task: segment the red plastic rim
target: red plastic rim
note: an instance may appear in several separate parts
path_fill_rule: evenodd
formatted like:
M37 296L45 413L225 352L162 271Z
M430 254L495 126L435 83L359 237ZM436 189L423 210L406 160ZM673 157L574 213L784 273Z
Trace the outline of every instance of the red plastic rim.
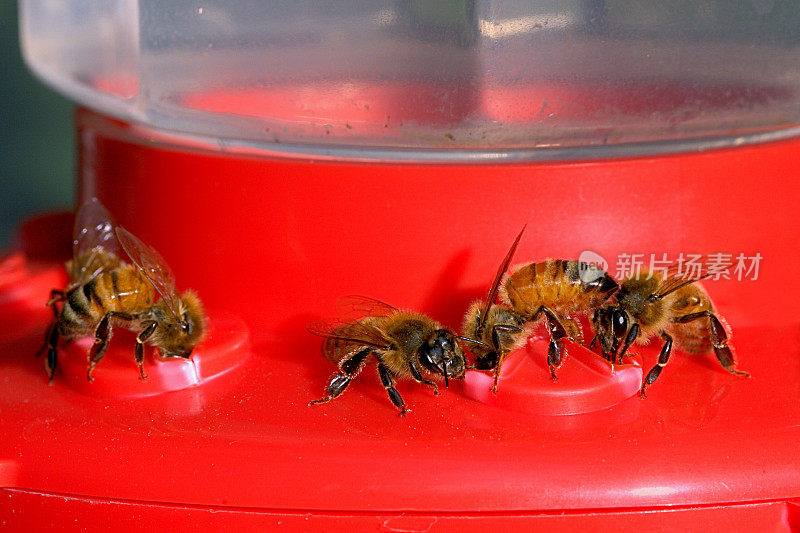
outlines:
M141 380L134 358L135 333L117 328L105 356L94 369L91 383L87 378L88 354L93 342L92 338L83 338L62 346L59 350L59 366L62 372L56 374L54 385L63 378L73 388L87 395L122 398L150 396L203 384L226 374L245 364L251 355L248 328L242 320L229 314L209 316L209 331L203 342L195 348L190 359L162 359L147 347L144 365L146 380Z

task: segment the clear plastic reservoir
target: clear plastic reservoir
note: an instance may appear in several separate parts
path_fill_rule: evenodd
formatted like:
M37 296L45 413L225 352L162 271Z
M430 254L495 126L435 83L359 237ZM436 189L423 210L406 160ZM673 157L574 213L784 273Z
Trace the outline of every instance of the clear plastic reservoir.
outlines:
M542 159L602 157L699 149L787 137L800 133L800 10L792 3L773 0L697 2L676 1L554 0L540 2L476 0L328 1L198 0L21 0L22 46L30 68L55 88L90 108L219 149L387 159Z

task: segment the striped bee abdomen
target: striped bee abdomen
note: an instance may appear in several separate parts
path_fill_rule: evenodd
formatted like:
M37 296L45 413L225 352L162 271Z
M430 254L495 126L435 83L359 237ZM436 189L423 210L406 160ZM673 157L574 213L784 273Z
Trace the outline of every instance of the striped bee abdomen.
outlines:
M59 333L66 338L74 338L91 335L99 322L109 312L114 311L133 315L144 312L152 308L155 297L154 287L132 266L125 266L114 270L102 272L84 284L71 289L68 293L58 320Z
M501 289L500 298L515 311L528 318L536 313L541 306L547 307L556 313L565 315L584 312L599 306L619 288L617 282L603 270L593 265L572 260L550 259L542 262L523 264L510 274Z

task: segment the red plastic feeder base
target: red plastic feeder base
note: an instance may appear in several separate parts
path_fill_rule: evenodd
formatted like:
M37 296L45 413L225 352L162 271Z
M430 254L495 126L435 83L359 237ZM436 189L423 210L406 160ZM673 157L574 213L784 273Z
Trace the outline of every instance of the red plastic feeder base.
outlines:
M594 353L573 342L566 342L566 356L557 372L557 381L552 381L547 363L548 338L530 337L525 347L509 354L503 364L497 395L489 391L493 383L493 374L474 371L467 373L464 382L464 391L466 395L478 401L501 408L537 415L571 415L588 413L609 408L637 394L641 386L643 373L638 358L627 358L625 365L613 365Z
M242 320L230 315L210 315L208 336L195 348L190 359L161 359L150 347L146 348L144 367L146 379L142 380L134 358L135 334L117 327L104 357L94 368L91 381L87 380L88 354L93 342L92 338L82 338L59 348L59 369L54 380L55 387L62 378L74 389L89 395L121 398L150 396L203 384L235 370L246 363L250 355L248 328Z

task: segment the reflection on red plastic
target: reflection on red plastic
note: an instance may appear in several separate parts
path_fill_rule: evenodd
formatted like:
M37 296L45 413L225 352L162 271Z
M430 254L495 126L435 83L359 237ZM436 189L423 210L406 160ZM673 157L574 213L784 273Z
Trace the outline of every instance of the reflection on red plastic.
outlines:
M690 86L683 84L670 85L662 83L650 85L601 84L577 85L571 83L510 86L497 83L488 83L481 95L482 112L487 116L495 120L512 124L545 122L555 117L562 120L588 120L607 116L614 108L620 116L635 116L646 117L657 112L668 114L682 109L686 110L680 116L682 120L690 120L700 112L687 108L686 102L695 102L696 109L708 110L723 109L745 99L757 105L769 100L785 100L791 96L791 92L779 87L760 87L757 92L751 88L738 85ZM608 123L607 128L613 130L613 126Z
M146 348L144 368L147 379L141 380L134 357L135 333L117 327L104 357L94 369L92 383L87 380L87 355L93 343L92 338L83 338L62 346L59 350L59 366L62 374L56 374L56 382L63 377L75 389L90 395L121 398L126 397L143 397L186 388L215 379L244 364L250 356L249 335L247 327L243 321L231 315L211 315L209 321L209 332L205 340L194 350L191 359L162 359Z
M343 127L348 128L369 126L371 134L378 134L386 128L400 126L407 121L429 124L444 125L461 121L475 103L470 89L451 86L437 86L410 83L381 86L350 81L325 84L294 85L272 89L267 91L255 89L200 92L187 95L182 103L191 108L213 113L266 118L285 121L294 124L322 124L325 128Z
M426 146L452 147L463 143L493 148L509 143L528 147L531 143L573 145L575 140L563 125L572 123L575 131L595 123L593 133L605 133L605 142L619 142L614 138L630 134L630 125L610 124L597 118L614 115L621 121L648 121L658 114L673 118L670 123L673 127L685 122L688 134L693 120L702 119L701 110L723 110L743 100L759 106L765 102L786 100L792 93L779 87L762 87L757 90L735 84L688 87L684 84L666 85L662 82L653 85L599 84L584 85L548 83L510 85L490 78L474 84L454 84L442 86L418 83L387 83L383 85L355 80L259 88L212 90L187 94L179 102L182 106L212 115L262 119L271 124L284 124L287 131L263 130L264 137L277 142L340 137L368 139L372 142L383 137L397 135L397 129L405 126L455 128L443 135L435 130L424 130ZM541 136L543 130L548 132L539 142L534 139ZM413 135L405 141L415 141Z
M117 72L112 75L106 75L95 79L94 83L94 87L104 92L123 98L130 98L136 96L139 92L139 78L125 72Z
M642 368L637 358L628 358L625 365L613 365L575 342L567 341L566 346L567 355L557 373L559 379L553 383L547 364L548 339L532 336L525 347L509 354L504 362L496 396L490 390L493 380L492 373L468 372L465 378L464 391L467 396L484 403L507 409L539 415L571 415L593 412L611 407L636 394L642 383Z

